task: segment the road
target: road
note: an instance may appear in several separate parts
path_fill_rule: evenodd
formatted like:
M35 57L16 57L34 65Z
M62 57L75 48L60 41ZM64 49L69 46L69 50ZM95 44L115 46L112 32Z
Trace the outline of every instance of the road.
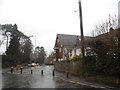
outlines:
M2 74L0 74L0 90L2 87Z
M102 86L84 82L84 80L82 80L82 79L78 81L74 79L74 80L71 78L66 78L66 75L62 73L56 72L55 70L55 74L54 78L52 72L54 69L54 67L53 66L40 66L36 67L32 67L31 69L31 67L23 69L23 73L21 75L20 70L14 70L14 72L15 73L11 74L9 69L7 69L3 70L2 79L2 88L81 88L81 90L86 90L90 88L92 89L96 89L98 90L98 87L101 90L107 90L107 88ZM43 75L41 75L41 70L43 70ZM33 70L33 72L31 75L31 70Z

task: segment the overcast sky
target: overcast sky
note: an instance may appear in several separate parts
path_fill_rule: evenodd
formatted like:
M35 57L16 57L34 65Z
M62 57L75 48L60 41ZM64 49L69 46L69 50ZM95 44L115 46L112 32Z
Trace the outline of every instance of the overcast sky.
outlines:
M49 52L53 50L54 45L57 33L58 34L65 34L80 35L79 24L79 12L73 12L78 10L78 0L0 0L0 24L15 24L15 22L18 26L18 29L25 34L29 36L32 35L36 36L36 46L42 46L46 49L45 50ZM83 23L84 35L91 35L92 33L93 28L94 30L95 25L99 24L108 18L109 14L113 15L118 14L118 1L120 1L120 0L81 0L82 4L83 14ZM31 37L31 39L34 45L35 45L35 37Z

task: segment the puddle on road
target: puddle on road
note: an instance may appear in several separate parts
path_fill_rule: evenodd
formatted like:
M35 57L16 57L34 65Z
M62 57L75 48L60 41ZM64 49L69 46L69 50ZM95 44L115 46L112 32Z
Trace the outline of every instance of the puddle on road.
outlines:
M7 88L12 88L10 87L15 88L55 88L55 80L54 82L52 74L53 66L47 66L43 67L35 67L33 71L33 74L30 73L31 68L28 68L23 70L23 74L20 74L20 72L13 71L15 72L12 74L8 71L7 73L6 71L2 77L3 77L3 82L2 80L3 84L3 89L4 87ZM40 72L41 70L42 68L44 71L43 77Z
M24 70L23 74L19 74L19 72L14 72L13 74L6 72L3 76L3 89L4 87L7 88L12 88L10 87L15 88L66 88L70 87L72 88L79 87L84 87L81 85L82 86L71 83L65 81L52 76L52 70L55 69L51 66L45 66L47 67L43 66L45 67L38 67L34 68L33 74L30 74L30 72L31 68L24 69L23 72ZM44 70L43 77L40 72L43 69Z

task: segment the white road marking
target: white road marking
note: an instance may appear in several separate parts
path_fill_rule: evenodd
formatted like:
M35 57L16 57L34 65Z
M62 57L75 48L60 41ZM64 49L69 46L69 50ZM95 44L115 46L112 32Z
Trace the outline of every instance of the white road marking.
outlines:
M70 82L76 84L87 86L96 88L100 88L108 90L112 90L110 89L108 89L108 88L96 85L93 85L93 83L84 82L80 82L69 80L62 78L58 76L54 76L68 82Z

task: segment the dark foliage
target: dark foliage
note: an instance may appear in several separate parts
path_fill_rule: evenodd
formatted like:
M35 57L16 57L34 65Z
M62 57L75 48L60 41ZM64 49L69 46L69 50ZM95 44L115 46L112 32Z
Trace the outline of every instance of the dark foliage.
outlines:
M30 54L32 49L32 45L30 40L29 37L28 37L18 30L18 28L16 24L15 25L9 24L4 24L6 25L2 25L2 29L4 33L3 35L10 38L9 46L8 46L6 51L6 55L3 55L3 60L2 58L4 68L6 65L6 67L10 66L14 66L18 64L20 64L29 63L30 59Z
M119 56L120 58L119 54L120 56L119 48L118 48L114 38L108 37L110 38L105 39L107 40L103 39L105 40L99 38L98 40L98 38L94 40L90 43L91 47L91 53L94 53L90 56L86 56L85 59L86 71L92 74L101 75L115 76L116 78L116 76L119 77L120 73L120 61Z

